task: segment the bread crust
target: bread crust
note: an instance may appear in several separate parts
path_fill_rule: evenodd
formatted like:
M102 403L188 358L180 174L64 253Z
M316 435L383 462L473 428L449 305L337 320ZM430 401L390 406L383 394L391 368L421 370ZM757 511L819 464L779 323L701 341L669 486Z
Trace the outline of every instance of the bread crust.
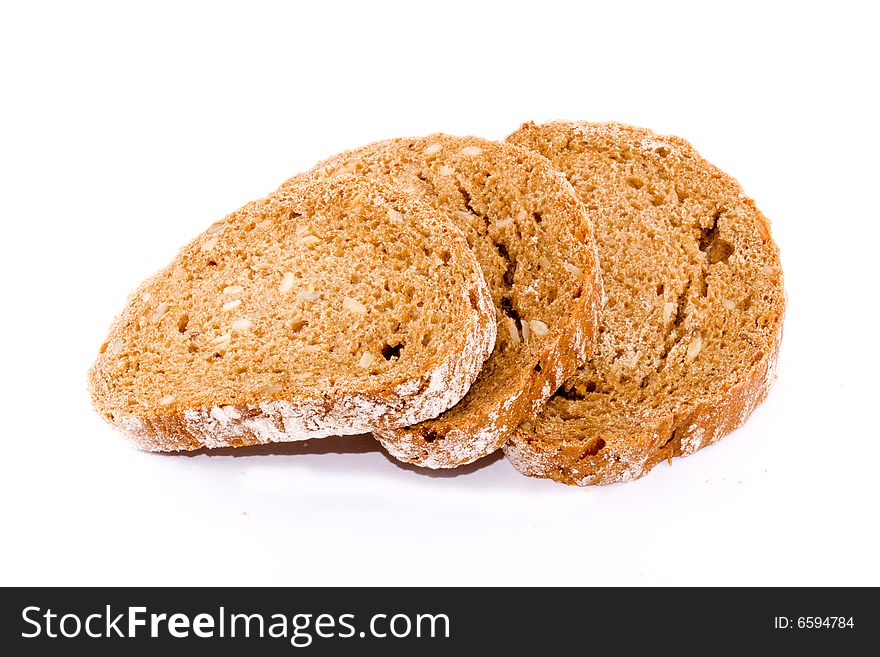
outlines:
M551 364L537 371L533 368L521 368L508 374L519 382L517 392L497 401L490 412L467 418L466 422L448 428L442 441L427 442L420 428L407 427L392 431L375 431L375 435L390 454L399 460L434 469L450 468L469 463L495 451L502 446L524 418L532 417L541 410L552 394L583 361L592 350L598 326L598 310L588 299L582 299L572 311L572 318L558 335L558 340L541 352L538 361Z
M633 423L626 438L598 435L569 436L564 429L566 419L554 416L548 406L543 417L553 421L520 426L504 447L504 452L516 469L529 476L548 478L571 485L602 485L633 480L645 475L659 462L681 456L687 456L717 441L743 424L758 405L764 401L774 380L781 339L785 304L781 268L776 273L781 294L771 304L768 348L755 354L751 363L734 383L724 386L710 397L696 397L668 412L646 414L638 424ZM619 124L595 124L584 122L554 122L544 125L526 124L507 138L517 144L530 145L564 138L578 131L603 130L630 139L672 151L674 156L688 159L713 176L741 189L735 180L701 158L694 148L682 138L657 135L650 130ZM740 199L749 209L768 250L778 262L778 249L770 237L769 222L751 200L740 192ZM555 436L544 435L535 427L540 424L546 430L552 424Z
M492 380L504 383L486 392L488 386L475 386L458 406L434 419L412 426L376 430L374 434L390 454L399 460L429 468L452 468L472 462L500 448L521 421L537 412L559 386L592 352L598 328L598 317L602 299L602 285L589 219L567 180L552 168L543 156L511 144L493 142L478 138L436 134L421 138L403 138L380 142L339 154L315 166L310 175L321 177L345 171L391 179L405 185L406 172L393 168L376 173L377 163L400 158L430 168L426 153L431 153L431 165L454 161L453 154L472 150L486 165L515 167L522 177L539 181L544 209L564 218L566 235L572 236L582 247L577 264L582 273L579 277L577 296L572 299L558 328L542 339L540 348L531 348L531 355L520 363L491 374ZM427 176L431 190L425 196L436 196L438 207L460 208L442 199L443 192L437 192ZM505 318L499 309L499 344L495 346L498 354ZM516 214L515 208L508 208L511 214ZM493 361L494 354L487 362L488 367Z
M129 413L117 392L113 358L105 352L107 345L120 338L134 311L131 302L112 325L107 339L87 378L95 410L142 449L150 451L172 451L241 446L366 433L377 429L407 425L437 416L464 396L493 348L496 332L494 305L480 269L459 230L436 211L400 190L349 176L330 181L302 180L268 198L275 202L296 204L303 197L318 195L334 198L342 191L366 195L381 204L393 202L397 207L405 207L407 216L419 221L422 229L448 249L454 250L464 264L461 271L462 305L467 305L469 322L459 334L451 336L449 343L457 346L427 362L419 378L396 381L393 385L367 387L334 393L314 390L281 390L269 393L244 387L234 400L195 406L172 404L167 408L145 405ZM211 237L209 230L191 242L169 266L143 283L137 291L144 289ZM228 216L225 221L249 221L257 201Z

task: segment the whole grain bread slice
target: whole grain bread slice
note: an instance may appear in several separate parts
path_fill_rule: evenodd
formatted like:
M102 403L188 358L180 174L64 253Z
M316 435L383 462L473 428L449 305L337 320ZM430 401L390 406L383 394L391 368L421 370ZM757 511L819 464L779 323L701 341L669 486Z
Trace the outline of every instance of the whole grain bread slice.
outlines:
M772 380L781 337L784 306L783 279L778 250L771 237L768 221L732 178L704 160L686 141L623 125L557 121L543 125L526 124L507 139L544 155L569 179L592 217L607 297L597 349L591 361L561 387L536 418L522 423L505 448L509 460L523 473L578 485L614 483L643 476L659 461L691 454L737 428L766 396Z
M437 134L421 138L392 139L345 152L317 165L310 174L319 177L351 173L396 183L449 214L462 231L481 265L497 310L498 336L495 349L466 397L457 405L436 418L400 429L383 428L374 432L389 452L400 460L432 468L447 468L466 464L500 448L520 421L534 413L593 350L601 296L601 285L589 221L568 182L541 157L517 146L473 138Z
M88 376L95 409L146 450L163 451L299 440L404 426L433 417L455 404L465 394L493 348L496 330L492 300L477 262L460 231L437 210L391 187L348 176L328 181L301 180L268 197L249 204L215 224L185 247L169 266L139 286L112 327Z

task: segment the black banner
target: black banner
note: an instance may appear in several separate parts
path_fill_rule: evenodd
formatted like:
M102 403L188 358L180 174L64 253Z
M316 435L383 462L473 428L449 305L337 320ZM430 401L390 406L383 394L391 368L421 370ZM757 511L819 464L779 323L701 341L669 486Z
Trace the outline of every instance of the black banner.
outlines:
M608 648L625 654L662 645L684 655L716 649L770 650L781 649L848 650L878 637L877 589L709 589L691 588L659 589L555 589L365 588L305 589L212 588L190 589L146 588L24 588L2 590L2 645L5 654L57 654L74 649L88 650L88 654L123 654L126 649L144 647L162 650L162 655L193 654L192 649L234 654L351 654L381 650L385 654L449 654L455 651L480 648L542 654L562 648L583 653Z

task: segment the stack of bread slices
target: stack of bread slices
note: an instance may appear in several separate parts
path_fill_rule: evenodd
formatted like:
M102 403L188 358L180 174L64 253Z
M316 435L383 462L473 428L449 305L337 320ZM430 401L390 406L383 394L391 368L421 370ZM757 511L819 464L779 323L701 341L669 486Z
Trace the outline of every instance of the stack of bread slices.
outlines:
M144 450L170 451L242 446L371 432L396 459L431 468L455 468L501 449L521 473L579 485L614 483L641 477L660 461L693 453L739 427L766 395L773 380L782 329L784 293L779 253L765 218L735 180L701 158L685 140L614 123L556 122L524 125L502 142L440 134L383 141L333 156L216 223L183 248L171 264L137 287L112 327L88 376L96 410Z

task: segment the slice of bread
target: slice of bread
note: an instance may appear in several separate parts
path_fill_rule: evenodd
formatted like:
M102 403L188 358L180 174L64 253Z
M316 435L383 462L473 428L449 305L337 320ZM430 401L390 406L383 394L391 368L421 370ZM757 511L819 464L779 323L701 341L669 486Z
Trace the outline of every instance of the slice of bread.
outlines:
M463 233L481 265L497 309L498 337L495 349L467 396L458 405L432 420L401 429L385 428L374 432L390 454L403 461L433 468L455 467L473 461L500 448L520 421L534 413L593 350L601 295L597 259L587 216L568 182L541 157L523 148L476 138L436 134L426 137L385 141L340 154L316 166L311 175L330 176L348 172L396 183L450 214Z
M404 426L433 417L460 401L493 349L496 330L492 300L478 264L460 231L436 210L401 191L352 176L330 181L301 181L233 213L185 246L171 264L138 287L112 328L88 377L95 409L147 450L164 451L300 440Z
M783 280L778 250L770 235L768 222L736 181L707 162L684 140L624 125L558 122L539 126L527 123L507 139L541 153L568 177L592 217L607 297L597 349L591 361L557 391L542 413L521 425L504 450L520 472L572 484L606 484L641 477L660 461L693 453L737 428L766 396L772 381L781 335L784 306Z

